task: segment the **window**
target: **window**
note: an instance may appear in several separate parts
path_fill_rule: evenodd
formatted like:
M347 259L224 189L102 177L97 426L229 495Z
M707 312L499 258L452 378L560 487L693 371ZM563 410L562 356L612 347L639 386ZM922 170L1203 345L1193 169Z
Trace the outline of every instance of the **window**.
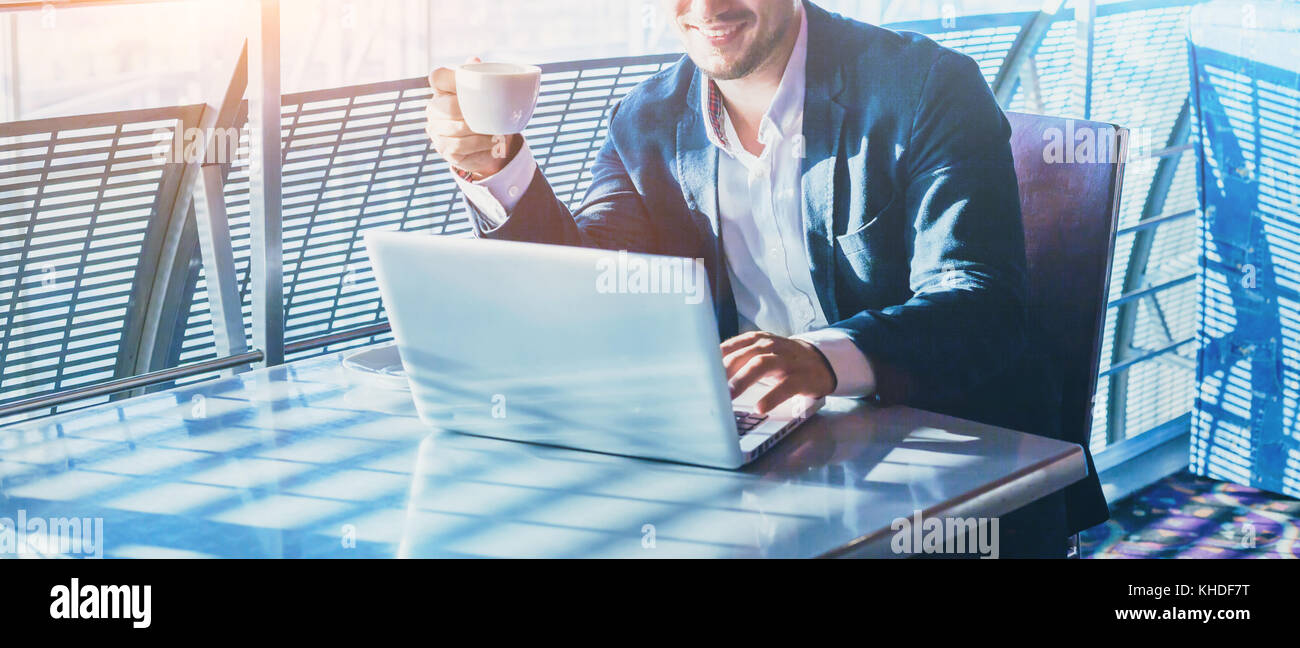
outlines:
M0 333L0 404L217 356L198 243L173 244L185 213L184 165L160 162L150 153L219 99L234 68L246 25L243 4L217 0L133 3L110 5L0 12L0 71L4 73L0 109ZM594 3L589 0L284 0L282 9L285 164L285 288L290 359L337 350L341 344L312 344L321 337L384 322L357 233L371 227L421 229L449 235L464 235L451 183L424 142L419 119L426 90L420 79L435 65L459 62L471 54L547 63L555 104L540 113L532 132L550 174L575 201L585 186L584 167L603 134L601 116L613 98L670 61L678 46L657 0ZM1007 109L1112 121L1134 129L1141 147L1128 166L1092 439L1095 451L1173 422L1184 425L1193 397L1198 212L1192 149L1187 144L1187 15L1197 0L1130 0L1098 3L1090 32L1082 33L1078 2L822 0L824 7L871 22L921 32L975 57ZM250 325L247 165L238 161L223 170L225 207L231 219L237 286L246 325ZM1080 69L1079 42L1094 44L1090 69ZM631 56L652 58L591 65L570 62ZM382 339L379 333L343 343L342 347Z

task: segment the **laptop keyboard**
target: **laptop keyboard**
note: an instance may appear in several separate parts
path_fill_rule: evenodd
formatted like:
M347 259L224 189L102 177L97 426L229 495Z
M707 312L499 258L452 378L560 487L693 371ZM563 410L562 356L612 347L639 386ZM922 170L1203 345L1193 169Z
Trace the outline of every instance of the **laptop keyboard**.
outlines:
M734 411L737 428L740 436L744 436L751 432L763 423L768 420L769 417L756 414L750 412Z

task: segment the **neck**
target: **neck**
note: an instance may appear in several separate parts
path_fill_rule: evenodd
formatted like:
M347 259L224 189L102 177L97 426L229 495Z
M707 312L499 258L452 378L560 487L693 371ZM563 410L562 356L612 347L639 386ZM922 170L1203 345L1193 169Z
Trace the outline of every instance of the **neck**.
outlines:
M759 126L781 84L785 70L793 53L800 31L800 17L796 16L780 43L769 58L750 74L738 79L716 82L728 113L745 149L757 155L762 152L762 145L758 143L757 135Z

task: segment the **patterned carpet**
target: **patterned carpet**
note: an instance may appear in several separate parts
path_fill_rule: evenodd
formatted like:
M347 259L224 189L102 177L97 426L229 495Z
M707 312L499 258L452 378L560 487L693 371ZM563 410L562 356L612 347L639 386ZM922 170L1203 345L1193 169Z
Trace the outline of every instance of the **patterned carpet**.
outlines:
M1112 505L1112 519L1107 523L1089 530L1082 535L1083 556L1091 558L1300 558L1300 501L1240 486L1200 478L1184 472L1167 478Z

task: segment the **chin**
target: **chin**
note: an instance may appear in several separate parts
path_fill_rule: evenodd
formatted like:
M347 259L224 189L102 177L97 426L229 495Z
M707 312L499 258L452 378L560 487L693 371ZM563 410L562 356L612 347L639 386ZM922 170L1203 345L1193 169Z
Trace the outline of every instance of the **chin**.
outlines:
M740 63L739 59L732 57L722 57L712 50L699 55L691 54L691 59L701 71L711 78L718 80L731 80L737 77L737 68Z
M726 81L738 79L751 73L761 57L759 53L754 51L755 43L752 37L728 47L725 52L706 44L696 44L687 48L687 53L698 68L712 79Z

